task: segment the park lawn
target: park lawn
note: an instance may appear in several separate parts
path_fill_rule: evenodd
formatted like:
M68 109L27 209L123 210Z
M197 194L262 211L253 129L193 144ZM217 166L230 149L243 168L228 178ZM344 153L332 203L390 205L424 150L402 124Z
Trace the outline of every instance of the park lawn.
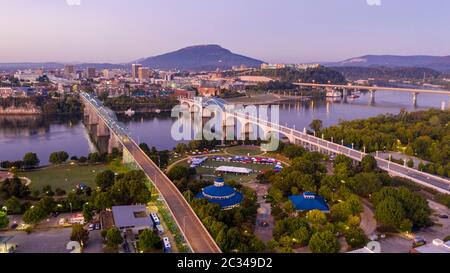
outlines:
M244 156L259 156L264 154L265 153L261 151L260 147L254 146L234 146L236 147L231 147L226 149L226 152L233 155Z
M97 174L108 169L110 169L108 165L104 164L100 164L98 165L67 165L53 166L35 171L20 173L19 176L27 177L31 180L30 189L33 191L37 190L42 191L43 186L50 185L54 191L57 188L63 189L67 192L72 191L79 183L83 183L92 188L96 188L95 182L95 178Z
M242 167L251 169L257 171L266 171L274 169L274 165L257 164L249 163L248 164L237 162L227 162L207 160L201 167L196 168L197 175L202 175L206 179L214 180L214 175L216 167L225 166ZM259 172L257 173L253 173L249 175L243 175L225 174L223 178L227 181L233 180L237 182L244 183L255 181L257 176ZM187 161L180 164L188 167Z

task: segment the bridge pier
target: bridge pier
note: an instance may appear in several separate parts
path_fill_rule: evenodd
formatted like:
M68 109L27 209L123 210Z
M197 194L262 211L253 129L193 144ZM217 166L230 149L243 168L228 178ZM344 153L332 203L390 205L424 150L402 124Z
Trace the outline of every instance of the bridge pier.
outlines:
M120 150L123 150L123 147L120 142L118 137L114 134L112 134L109 139L108 148L108 153L111 154L114 148L116 148Z
M346 102L347 102L348 93L348 89L346 88L344 88L343 91L343 101Z
M418 96L419 93L415 92L414 94L413 92L413 106L417 107L415 106L417 106L417 102Z
M97 126L97 131L96 135L97 137L101 137L110 136L110 131L107 125L103 122L99 122L99 124Z
M373 105L375 102L375 92L374 90L370 90L369 93L370 93L369 104L369 105Z

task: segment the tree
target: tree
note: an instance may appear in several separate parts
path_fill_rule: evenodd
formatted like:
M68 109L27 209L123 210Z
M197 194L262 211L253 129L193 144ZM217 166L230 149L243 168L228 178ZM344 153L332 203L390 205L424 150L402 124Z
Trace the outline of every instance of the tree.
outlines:
M107 232L106 237L106 245L110 248L116 249L119 245L123 243L124 240L119 229L115 227L111 227Z
M39 163L40 162L36 153L34 153L28 152L30 153L26 153L23 158L24 166L27 167L36 167Z
M0 211L0 229L2 229L8 227L9 223L9 220L6 212L2 211Z
M71 241L75 241L79 242L83 247L85 245L89 238L89 232L80 224L75 224L72 226L72 230L70 238Z
M100 162L100 158L101 160L99 153L97 152L93 152L95 153L90 153L88 156L88 161L91 163L95 163ZM80 159L81 161L81 158Z
M294 241L294 243L302 247L307 246L311 237L311 231L307 226L303 226L301 227L292 233L292 237Z
M6 197L9 197L14 196L20 198L27 197L30 193L29 187L22 183L21 179L16 176L15 175L12 179L6 178L0 185L0 190L5 193Z
M46 217L48 214L44 209L39 206L34 206L36 207L32 207L25 212L23 216L23 221L27 224L35 224L39 223L42 219Z
M286 212L287 213L291 213L295 212L296 208L294 204L293 205L292 201L288 200L290 201L285 202L284 205L284 209Z
M106 170L96 175L95 182L96 180L96 184L101 190L102 191L107 191L114 183L115 177L115 173L110 170Z
M312 121L309 126L314 132L318 132L322 129L323 123L321 120L316 119Z
M49 162L53 164L61 164L65 162L66 162L69 157L69 155L67 152L63 151L57 151L59 152L54 152L50 154L49 158Z
M382 224L388 227L398 229L405 217L405 213L402 206L400 202L396 200L392 197L388 197L380 202L375 208L375 218Z
M187 147L188 148L186 144L182 143L180 143L176 146L175 151L175 152L179 154L183 154L187 151Z
M357 227L356 228L352 228L348 229L344 232L344 234L346 241L353 249L357 248L361 248L365 246L367 244L368 240L364 232L361 228Z
M111 208L113 204L113 200L110 193L108 192L99 192L101 193L96 193L94 197L93 198L94 206L99 210L103 210L109 208Z
M378 191L382 188L383 184L378 175L379 174L373 173L360 173L356 175L350 180L349 184L352 189L359 195L366 197Z
M139 236L138 249L142 252L147 253L151 252L156 249L161 249L162 245L160 237L156 235L154 231L149 229L144 229Z
M91 221L94 215L94 207L89 203L87 203L83 205L83 209L82 210L83 216L86 222L87 222Z
M323 231L325 232L318 232L313 235L312 236L309 242L309 249L314 253L335 253L339 252L340 248L340 247L339 243L336 237L332 232L328 231Z
M10 214L17 214L21 213L21 203L19 199L17 197L13 196L7 200L4 205L7 208L7 212Z
M167 175L172 181L179 180L184 177L188 177L189 176L189 172L188 168L185 167L180 165L177 165L170 169Z
M414 168L414 161L411 159L410 158L407 162L407 166L410 168Z
M321 230L322 227L327 223L327 219L326 215L322 211L316 210L310 210L306 215L306 220L310 225L312 229L316 231Z
M123 205L140 204L149 202L151 198L151 195L145 182L147 178L146 177L143 171L131 171L118 177L116 182L111 188L110 192L115 204Z
M371 155L368 155L364 156L361 162L361 167L362 165L363 172L367 172L367 173L375 171L377 168L377 163L376 159L372 156Z

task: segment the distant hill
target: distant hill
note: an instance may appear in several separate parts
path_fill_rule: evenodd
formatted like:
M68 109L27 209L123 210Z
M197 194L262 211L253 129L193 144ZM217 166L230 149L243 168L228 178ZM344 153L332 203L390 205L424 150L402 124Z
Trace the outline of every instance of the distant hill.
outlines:
M153 57L151 57L139 60L142 65L148 67L155 69L176 69L186 71L210 71L215 70L218 68L222 70L229 69L234 66L244 65L248 67L259 67L263 62L259 60L233 53L229 50L217 45L198 45L196 46L187 47L176 51Z
M324 65L329 66L344 67L342 66L361 67L371 67L375 66L390 67L421 67L433 69L437 71L444 72L450 72L450 56L427 56L423 55L411 56L382 55L381 55L367 55L358 57L345 60L340 62L328 63L324 63Z

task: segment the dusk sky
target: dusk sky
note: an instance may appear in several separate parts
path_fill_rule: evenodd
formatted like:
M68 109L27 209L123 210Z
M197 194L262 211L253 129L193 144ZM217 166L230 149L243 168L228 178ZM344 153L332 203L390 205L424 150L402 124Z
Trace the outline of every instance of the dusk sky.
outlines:
M270 62L293 62L336 61L367 54L426 55L450 55L450 0L382 0L381 5L369 6L366 0L127 0L81 0L81 5L70 6L67 2L77 0L1 0L0 33L0 62L51 61L68 62L72 61L89 62L128 62L139 58L157 55L191 45L204 44L218 44L234 52Z

